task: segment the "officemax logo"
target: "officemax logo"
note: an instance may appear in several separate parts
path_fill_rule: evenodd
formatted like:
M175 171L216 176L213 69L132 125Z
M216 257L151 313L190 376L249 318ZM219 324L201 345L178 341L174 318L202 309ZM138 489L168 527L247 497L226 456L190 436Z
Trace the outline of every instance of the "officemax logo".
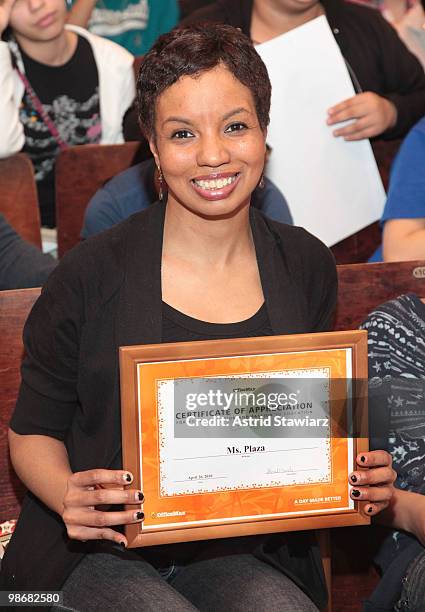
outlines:
M185 516L187 512L183 511L180 511L176 510L174 511L168 512L164 512L152 513L151 516L153 518L161 518L168 517L181 516Z

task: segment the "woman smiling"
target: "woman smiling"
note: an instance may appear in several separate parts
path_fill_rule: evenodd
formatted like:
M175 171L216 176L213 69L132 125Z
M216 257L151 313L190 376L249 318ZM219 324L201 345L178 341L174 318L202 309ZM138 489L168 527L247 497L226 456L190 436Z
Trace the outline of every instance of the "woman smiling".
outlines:
M65 605L75 610L251 610L310 611L325 603L326 593L320 561L312 536L306 534L283 534L186 543L127 551L127 540L117 525L143 521L143 491L122 487L132 482L132 475L122 469L120 427L118 348L122 345L257 336L322 331L329 327L336 298L336 272L332 255L322 243L302 229L271 222L249 206L251 194L262 179L271 88L264 65L247 38L232 27L208 25L176 30L162 37L143 60L138 83L140 119L169 197L112 229L78 246L63 259L32 311L25 330L26 358L20 395L11 424L10 443L14 467L30 491L2 567L2 585L16 589L63 589ZM365 453L361 464L374 469L355 473L355 499L369 500L366 511L373 514L386 506L392 494L393 473L387 452ZM121 504L133 504L133 510L123 512ZM108 504L114 511L104 512L99 505Z

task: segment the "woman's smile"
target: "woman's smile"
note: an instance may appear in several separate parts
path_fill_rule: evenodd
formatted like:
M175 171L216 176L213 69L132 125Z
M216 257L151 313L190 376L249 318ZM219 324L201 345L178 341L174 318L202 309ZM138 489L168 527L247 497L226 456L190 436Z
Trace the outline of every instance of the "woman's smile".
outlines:
M197 177L191 180L194 190L202 197L210 201L223 199L228 197L232 193L236 186L241 175L240 172L231 173L230 171L225 173L217 173L205 176Z

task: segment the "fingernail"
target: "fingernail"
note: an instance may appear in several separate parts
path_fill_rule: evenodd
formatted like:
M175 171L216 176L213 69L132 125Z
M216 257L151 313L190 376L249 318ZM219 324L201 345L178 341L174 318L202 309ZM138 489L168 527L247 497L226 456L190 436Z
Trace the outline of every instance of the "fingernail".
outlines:
M136 492L136 500L140 501L141 502L145 501L144 500L144 496L143 493L139 491L140 492Z
M123 477L124 481L129 483L132 482L133 478L131 474L129 473L125 473L127 474L123 474Z
M351 492L352 496L356 497L360 497L361 493L359 490L354 489L353 488Z
M144 518L144 513L140 511L139 511L134 514L135 521L136 520L143 520Z
M356 483L358 479L357 479L356 475L352 474L354 475L350 475L352 476L350 477L352 482Z
M360 459L360 460L363 464L366 460L366 457L365 456L361 456Z
M126 545L124 541L120 541L119 544L119 545L125 549L126 547Z
M370 506L367 511L369 513L371 513L373 510L374 509Z

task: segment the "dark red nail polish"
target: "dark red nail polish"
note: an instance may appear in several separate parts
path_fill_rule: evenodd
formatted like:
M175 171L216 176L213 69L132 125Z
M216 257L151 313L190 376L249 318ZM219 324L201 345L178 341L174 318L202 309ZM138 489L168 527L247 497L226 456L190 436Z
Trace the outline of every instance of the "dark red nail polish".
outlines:
M120 541L119 544L119 545L125 549L126 547L126 545L124 541Z
M354 483L357 482L358 479L357 478L354 474L351 476L352 483L353 481Z
M136 513L136 519L139 520L143 520L144 518L144 513L140 511Z
M366 460L366 457L365 456L361 456L360 459L360 460L363 464Z
M371 508L370 506L367 511L369 513L371 513L373 510L372 506Z
M132 480L132 479L131 475L127 473L125 476L125 480L128 482L131 482Z
M143 502L144 500L144 496L142 492L138 492L138 498L140 502Z
M352 493L352 496L357 497L358 497L362 494L361 493L359 490L353 489L351 493Z

